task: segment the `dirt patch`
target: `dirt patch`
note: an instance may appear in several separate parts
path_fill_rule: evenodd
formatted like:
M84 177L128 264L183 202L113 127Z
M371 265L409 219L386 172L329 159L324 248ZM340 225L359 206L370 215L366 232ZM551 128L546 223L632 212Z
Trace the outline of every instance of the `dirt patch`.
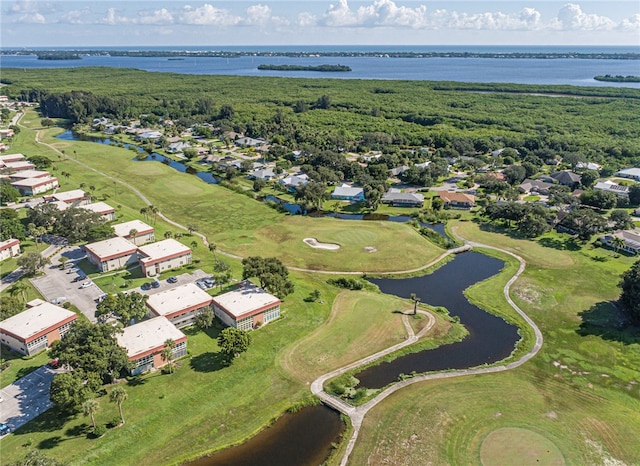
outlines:
M372 253L377 252L377 248L372 246L367 246L363 248L365 252L370 253Z

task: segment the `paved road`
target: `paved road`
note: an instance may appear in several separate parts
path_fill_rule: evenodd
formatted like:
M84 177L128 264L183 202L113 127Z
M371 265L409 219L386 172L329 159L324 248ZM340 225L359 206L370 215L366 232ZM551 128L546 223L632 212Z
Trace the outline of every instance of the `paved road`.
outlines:
M160 286L159 288L152 288L149 290L142 290L140 287L133 289L127 291L135 291L144 295L151 295L183 285L196 282L198 280L211 277L211 275L206 273L202 269L198 269L190 273L183 273L175 276L179 280L173 284L168 283L167 280L159 280ZM149 279L151 282L153 279Z
M25 274L21 268L17 268L9 274L4 277L0 281L0 292L4 290L9 287L23 276ZM51 245L41 252L42 257L50 257L61 247L58 245Z
M104 292L92 282L92 285L87 288L81 289L79 287L82 282L91 281L90 279L83 280L79 282L71 282L79 274L75 273L67 273L71 270L59 270L59 260L63 255L71 261L77 261L84 257L85 254L79 246L66 246L51 257L51 264L45 267L45 275L31 279L31 282L45 298L49 301L64 297L73 304L92 322L96 322L95 314L96 306L95 299Z
M61 369L54 370L46 366L44 366L20 379L8 386L0 389L0 395L3 400L0 404L0 422L7 424L13 431L50 408L53 404L49 398L49 390L53 376L64 371Z

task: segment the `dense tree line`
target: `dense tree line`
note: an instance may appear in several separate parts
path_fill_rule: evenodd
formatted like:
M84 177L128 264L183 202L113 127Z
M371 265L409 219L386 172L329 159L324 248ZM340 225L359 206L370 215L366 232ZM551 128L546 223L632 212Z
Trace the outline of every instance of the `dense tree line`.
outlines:
M29 224L45 229L42 234L47 232L67 238L70 242L85 241L98 241L112 237L114 235L112 226L105 225L105 221L100 214L86 209L77 208L71 207L61 212L54 204L42 203L30 209L27 217Z

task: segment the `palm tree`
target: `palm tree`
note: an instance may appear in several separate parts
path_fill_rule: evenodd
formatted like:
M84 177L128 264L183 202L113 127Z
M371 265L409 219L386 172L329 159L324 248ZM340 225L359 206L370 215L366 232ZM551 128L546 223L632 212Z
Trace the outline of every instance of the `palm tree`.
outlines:
M168 368L170 375L173 371L173 359L174 355L173 350L176 345L174 339L167 339L164 343L164 347L161 353L161 357L163 361L167 363Z
M167 239L171 238L173 235L174 234L170 231L166 231L164 234L164 238Z
M625 242L623 238L616 236L615 236L611 239L610 243L613 245L615 252L615 257L619 256L618 255L619 249L624 247L626 243Z
M138 230L134 228L129 231L129 236L135 240L135 236L137 235L138 231Z
M84 189L86 187L86 183L83 182L79 184L79 188L82 189Z
M89 185L89 190L91 191L92 195L95 190L96 189L94 185Z
M11 296L21 295L22 298L24 303L26 303L26 291L27 287L23 281L17 281L10 287L8 291Z
M140 209L140 214L144 215L145 218L148 222L148 214L149 212L147 207L144 207Z
M129 397L126 391L123 387L119 386L114 388L110 395L110 401L117 403L119 410L121 420L121 424L125 423L124 416L123 418L122 403Z
M47 230L46 229L45 227L38 227L34 224L29 222L28 226L28 230L29 234L34 240L36 248L36 251L39 252L39 246L38 239L41 235L45 234Z
M416 293L411 293L410 295L410 299L414 301L414 310L413 314L416 315L417 313L417 308L418 304L421 300L422 299L415 294Z
M214 262L217 262L217 258L215 252L217 248L217 245L214 243L209 243L209 249L212 253L214 257Z
M196 249L198 246L197 240L196 242L195 240L190 243L192 249Z
M82 405L83 412L85 416L90 416L94 430L96 429L95 414L99 409L99 405L97 401L93 399L87 399Z
M177 232L174 234L174 238L177 239L178 239L182 238L183 234L181 232Z
M197 225L193 224L189 224L187 228L190 235L195 231L197 231L198 227Z
M147 208L149 212L153 214L154 222L155 225L157 214L159 211L160 210L156 207L152 205L151 205Z

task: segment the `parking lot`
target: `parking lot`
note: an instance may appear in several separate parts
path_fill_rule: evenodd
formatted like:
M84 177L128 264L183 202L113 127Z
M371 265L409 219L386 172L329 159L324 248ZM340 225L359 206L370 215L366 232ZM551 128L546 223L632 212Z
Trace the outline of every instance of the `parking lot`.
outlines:
M51 264L45 267L45 275L31 280L34 285L46 299L47 301L54 302L60 298L64 298L73 304L92 322L96 322L95 314L96 306L95 299L104 292L87 278L75 282L73 281L81 272L75 272L70 269L66 269L62 270L58 268L60 257L63 255L68 258L70 263L77 261L83 258L85 254L80 247L73 247L65 247L61 251L51 258ZM81 285L86 282L92 283L85 288L81 288Z
M144 290L140 287L133 290L142 294L150 295L186 284L195 282L202 279L211 277L211 275L206 273L202 269L198 269L190 273L176 274L177 282L175 283L169 283L166 279L158 280L159 286L158 288L151 288L148 290ZM156 280L150 277L148 284Z
M55 374L63 372L63 369L54 369L44 366L20 379L8 386L0 389L0 395L2 399L0 403L0 423L7 424L12 432L24 424L50 408L53 404L49 398L49 392L51 383Z

